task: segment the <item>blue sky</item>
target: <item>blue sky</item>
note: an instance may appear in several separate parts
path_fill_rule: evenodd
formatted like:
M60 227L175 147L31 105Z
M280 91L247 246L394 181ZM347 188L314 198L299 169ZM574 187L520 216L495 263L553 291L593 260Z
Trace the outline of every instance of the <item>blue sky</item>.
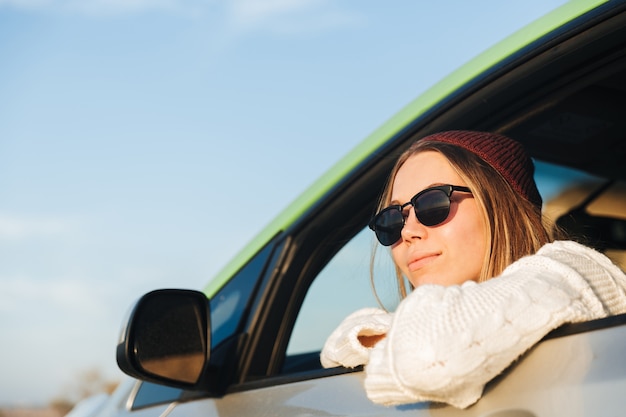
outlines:
M428 87L495 42L557 6L562 0L474 1L267 0L0 0L0 301L0 405L43 404L70 391L78 374L95 368L111 379L123 378L115 364L114 351L120 325L129 307L143 292L162 287L200 288L286 205L363 138Z

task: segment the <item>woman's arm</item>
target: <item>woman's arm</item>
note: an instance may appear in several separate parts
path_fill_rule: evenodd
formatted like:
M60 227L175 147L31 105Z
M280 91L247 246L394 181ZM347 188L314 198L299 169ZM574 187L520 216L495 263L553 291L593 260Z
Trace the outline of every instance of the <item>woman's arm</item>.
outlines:
M609 270L594 258L598 253L584 247L581 253L577 252L580 245L570 248L559 243L542 249L539 254L521 259L509 267L501 276L482 283L468 282L461 286L445 287L432 285L419 287L402 302L396 311L387 337L371 350L366 372L365 386L369 397L375 402L388 405L423 401L445 402L464 409L479 399L485 384L499 374L550 331L564 323L588 320L605 316L610 312L626 312L626 303L623 290L619 282L625 276L618 269ZM616 308L606 309L606 299Z
M367 363L371 347L379 340L383 338L391 326L392 314L377 308L364 308L351 314L334 330L325 343L320 356L321 363L325 368L340 366L352 368Z

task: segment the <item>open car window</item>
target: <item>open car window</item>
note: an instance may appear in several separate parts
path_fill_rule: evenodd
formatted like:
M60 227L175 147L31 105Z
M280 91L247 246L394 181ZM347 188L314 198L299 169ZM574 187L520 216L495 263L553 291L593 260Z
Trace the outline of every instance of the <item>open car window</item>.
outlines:
M339 251L314 280L308 291L297 318L287 350L287 356L297 354L316 351L320 351L327 337L343 318L357 309L367 307L379 307L371 287L369 267L372 248L375 243L375 238L369 229L365 228L352 239ZM388 281L392 283L390 271L394 271L390 262L384 262L389 257L380 255L375 258L383 261L376 262L375 277L388 276ZM386 300L391 308L395 307L395 293L391 294L393 285L386 285L384 290L381 286L380 293L381 299Z
M372 251L378 244L369 228L364 228L340 250L315 279L309 289L302 305L291 336L287 350L287 357L300 354L320 351L327 337L347 315L363 307L381 307L373 292L370 280L370 262L372 258ZM542 162L536 162L536 180L544 201L544 214L549 221L553 222L579 205L596 190L608 183L606 179L593 176L580 171ZM387 248L377 247L374 266L374 282L377 294L384 308L392 312L399 301L394 268ZM589 204L588 210L591 215L610 215L626 219L626 187L622 184L616 184L606 190L606 195L602 195ZM624 270L626 266L626 249L608 248L603 251Z

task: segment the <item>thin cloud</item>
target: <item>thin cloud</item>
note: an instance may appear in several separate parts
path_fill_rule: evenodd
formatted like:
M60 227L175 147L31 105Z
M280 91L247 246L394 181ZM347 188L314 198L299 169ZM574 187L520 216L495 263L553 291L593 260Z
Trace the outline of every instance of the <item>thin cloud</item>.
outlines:
M80 0L66 1L64 6L69 10L76 11L88 15L123 15L139 13L151 10L174 10L178 2L169 0Z
M59 235L64 233L71 228L68 223L58 219L36 218L28 218L9 215L0 213L0 240L22 240L37 237Z
M29 12L73 14L78 16L99 17L110 17L136 15L155 11L190 18L207 18L214 23L216 28L224 33L213 35L230 39L254 32L266 32L280 34L316 33L341 28L362 25L364 21L364 16L354 11L341 10L335 3L324 0L144 0L0 0L0 10L6 8Z
M36 12L71 13L80 15L95 16L113 16L134 14L138 14L151 11L162 11L193 15L198 12L201 8L213 3L212 1L190 0L0 0L0 8L10 8L18 10Z
M262 1L254 0L234 0L230 2L230 11L235 22L244 26L251 26L278 17L300 12L304 10L309 10L313 7L320 4L320 0L266 0Z
M364 22L363 16L356 13L336 9L333 4L323 0L233 0L228 3L228 15L232 29L236 32L266 31L274 33L291 34L316 32L360 25Z
M44 9L49 7L53 5L54 0L0 0L0 7L11 8L23 10L33 10Z
M98 297L94 297L94 293L102 293L102 289L94 290L94 284L80 279L35 279L25 276L2 276L4 290L0 295L0 311L7 313L14 313L27 314L31 305L45 306L44 310L60 314L60 312L70 312L74 314L94 314L102 317L107 310Z

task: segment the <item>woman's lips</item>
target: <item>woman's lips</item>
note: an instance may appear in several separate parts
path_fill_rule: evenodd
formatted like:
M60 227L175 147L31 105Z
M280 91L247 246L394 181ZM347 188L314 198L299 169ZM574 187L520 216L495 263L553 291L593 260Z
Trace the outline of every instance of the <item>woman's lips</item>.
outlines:
M420 269L429 264L435 260L439 254L434 253L432 254L427 254L416 256L411 259L408 265L409 271L413 272Z

